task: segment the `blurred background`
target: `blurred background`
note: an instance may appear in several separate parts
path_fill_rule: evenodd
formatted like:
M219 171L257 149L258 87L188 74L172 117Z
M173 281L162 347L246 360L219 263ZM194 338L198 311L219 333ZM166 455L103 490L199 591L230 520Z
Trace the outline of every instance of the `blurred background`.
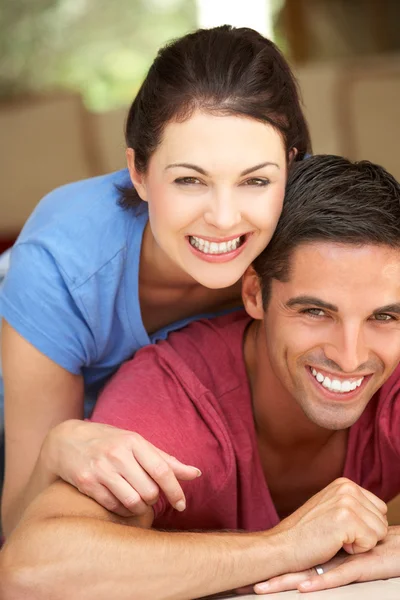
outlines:
M288 58L298 78L311 131L314 151L342 154L354 159L367 158L383 165L400 179L400 166L396 148L400 133L400 0L112 0L1 0L0 11L0 177L2 192L0 198L0 252L13 243L27 217L43 195L58 185L118 169L124 166L124 148L123 127L127 108L139 87L159 47L168 41L200 26L207 27L225 23L253 27L274 40Z
M125 166L123 129L126 112L160 46L200 26L209 27L226 23L253 27L274 40L289 60L298 79L311 131L314 151L341 154L353 159L368 159L383 165L400 180L400 163L397 153L397 142L400 138L400 0L112 0L0 0L0 253L13 243L25 221L41 197L55 187L68 182L105 173ZM400 523L400 501L394 519Z

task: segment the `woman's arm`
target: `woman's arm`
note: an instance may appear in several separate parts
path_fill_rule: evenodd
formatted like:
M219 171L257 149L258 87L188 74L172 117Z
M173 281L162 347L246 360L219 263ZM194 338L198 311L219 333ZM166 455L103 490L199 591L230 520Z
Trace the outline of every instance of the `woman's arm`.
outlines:
M180 510L185 506L185 497L178 480L193 480L199 475L198 469L184 464L158 449L138 435L99 423L82 423L84 390L83 377L70 373L45 356L16 332L7 322L3 320L2 337L2 355L5 392L6 465L2 504L2 520L3 532L7 537L17 524L24 510L38 494L60 477L109 510L123 516L142 513L157 500L160 487L173 506Z
M45 456L41 455L43 443L49 431L58 424L68 419L81 419L83 415L83 398L84 394L83 377L79 375L73 375L45 356L16 332L7 322L3 320L2 331L2 360L5 395L5 435L6 453L5 476L2 500L2 525L4 534L8 536L17 523L23 511L38 494L58 478L53 467Z

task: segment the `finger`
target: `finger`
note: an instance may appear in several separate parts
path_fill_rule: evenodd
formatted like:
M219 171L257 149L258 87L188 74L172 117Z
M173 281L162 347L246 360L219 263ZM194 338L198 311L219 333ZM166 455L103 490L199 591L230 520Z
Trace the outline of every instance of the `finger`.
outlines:
M369 507L372 510L376 510L381 514L386 515L387 511L387 505L379 498L371 492L349 480L344 478L340 478L334 482L333 488L339 489L340 493L346 496L352 496L358 499L362 503Z
M260 582L254 585L253 589L256 594L264 594L275 593L297 589L301 582L310 580L312 578L312 574L315 573L314 569L310 569L300 572L287 574L271 578L268 581Z
M154 505L157 501L159 497L159 487L131 454L129 453L121 468L121 474L131 487L141 498L148 506Z
M313 576L305 581L303 581L299 584L297 589L302 592L320 591L321 590L334 588L346 585L360 580L361 573L360 570L360 561L353 560L349 560L337 567L321 575Z
M176 510L181 511L185 510L186 506L186 500L182 489L171 467L156 448L151 444L142 438L138 443L133 442L133 449L135 457L141 466L156 483L164 493L168 501Z
M368 490L364 489L365 488L360 487L360 489L362 493L378 510L382 515L386 515L387 513L387 504Z
M387 518L386 513L381 510L377 505L377 503L373 501L374 497L377 501L382 502L372 494L364 494L363 489L359 488L357 493L356 498L360 505L361 510L367 510L381 520L382 524L387 524ZM385 503L382 503L384 507L386 507Z
M254 591L259 594L264 593L274 593L282 591L287 591L291 589L296 589L301 582L307 581L316 575L315 567L298 572L287 574L275 577L263 582L257 583L254 587ZM346 561L353 560L345 552L341 552L330 560L322 565L324 573L336 568L341 565Z
M367 509L365 509L359 514L354 515L351 526L347 534L347 539L343 539L343 548L350 554L356 554L368 551L375 547L378 542L384 538L387 534L388 527L387 523L382 522L382 519Z
M359 514L366 518L368 523L372 526L374 525L376 519L381 528L383 526L384 535L386 535L388 524L387 516L380 511L373 503L366 499L366 503L361 502L361 510Z
M147 512L148 506L143 500L137 491L119 474L115 474L115 475L108 477L106 483L105 481L101 481L104 487L107 487L113 497L129 511L129 516L139 516L144 514ZM115 513L115 510L111 511Z
M83 492L79 490L82 493L91 498L110 512L114 513L125 518L133 515L118 499L108 488L99 483L98 483L89 491Z
M202 472L196 467L189 465L184 464L175 457L170 455L162 450L157 449L158 452L166 461L169 464L177 478L181 480L191 480L196 478L202 475Z

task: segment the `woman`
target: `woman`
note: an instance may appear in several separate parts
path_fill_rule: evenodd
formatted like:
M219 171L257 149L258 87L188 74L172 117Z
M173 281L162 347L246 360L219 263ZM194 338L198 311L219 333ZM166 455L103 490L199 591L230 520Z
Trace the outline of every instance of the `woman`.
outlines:
M291 71L275 46L253 30L225 26L188 34L160 51L131 107L126 124L127 170L65 186L44 197L26 224L14 248L10 268L2 291L1 310L3 320L2 349L5 398L6 468L2 505L3 528L6 535L15 527L24 508L50 483L60 476L110 510L122 514L139 513L156 499L159 485L176 509L184 509L184 495L176 479L192 479L200 474L195 467L184 465L133 434L97 424L82 422L84 395L95 394L120 364L141 347L166 336L168 332L206 314L213 315L240 305L240 276L270 240L280 214L289 162L303 158L311 143Z

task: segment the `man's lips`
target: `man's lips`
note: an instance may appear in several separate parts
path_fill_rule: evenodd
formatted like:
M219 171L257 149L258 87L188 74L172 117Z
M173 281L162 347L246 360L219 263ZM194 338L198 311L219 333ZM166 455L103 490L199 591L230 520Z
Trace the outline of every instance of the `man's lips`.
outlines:
M351 375L346 375L333 373L308 365L307 370L315 386L321 391L338 400L343 399L350 399L356 396L359 392L363 390L373 375L370 373Z

